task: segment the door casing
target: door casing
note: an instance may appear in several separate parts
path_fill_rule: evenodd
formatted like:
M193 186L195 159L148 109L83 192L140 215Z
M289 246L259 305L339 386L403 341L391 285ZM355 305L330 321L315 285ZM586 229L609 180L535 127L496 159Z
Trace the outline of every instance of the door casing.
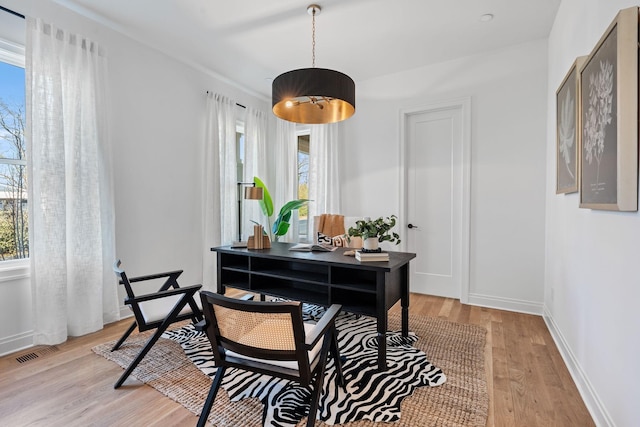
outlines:
M407 194L408 190L409 162L407 158L408 152L409 136L407 132L407 125L409 117L413 115L459 108L462 118L461 158L460 179L462 188L461 213L461 222L460 239L455 248L460 257L460 302L468 303L470 283L470 275L469 271L470 261L470 184L471 162L471 97L465 97L419 106L400 109L399 125L400 133L400 175L399 179L400 185L400 204L399 227L403 235L409 231L407 227L410 221L417 221L408 217L408 199ZM407 250L406 241L402 243L403 250ZM410 275L414 274L412 269Z

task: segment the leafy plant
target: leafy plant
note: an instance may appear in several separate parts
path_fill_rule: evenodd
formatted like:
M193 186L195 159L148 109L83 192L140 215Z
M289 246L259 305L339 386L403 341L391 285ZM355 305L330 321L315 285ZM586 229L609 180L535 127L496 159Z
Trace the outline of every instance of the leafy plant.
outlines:
M364 239L377 237L379 242L387 242L399 244L401 242L399 234L390 231L396 224L397 217L394 214L386 218L380 217L374 220L357 220L355 227L350 227L348 231L349 236L354 237L361 237Z
M254 177L255 186L263 189L263 199L258 201L263 213L267 218L268 226L267 230L270 230L270 238L274 241L278 241L279 237L284 235L289 231L292 212L309 203L309 199L300 199L292 200L284 204L280 210L272 226L271 221L274 211L273 200L264 182L257 177Z

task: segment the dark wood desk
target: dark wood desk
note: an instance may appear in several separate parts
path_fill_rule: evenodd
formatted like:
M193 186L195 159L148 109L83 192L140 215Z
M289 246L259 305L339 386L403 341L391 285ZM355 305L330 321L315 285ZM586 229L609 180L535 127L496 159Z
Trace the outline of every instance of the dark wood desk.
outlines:
M341 304L345 311L371 316L377 318L378 348L378 369L386 369L386 350L387 312L397 301L401 301L402 331L403 336L408 336L409 278L409 261L415 257L415 253L389 252L391 259L387 262L360 262L351 257L342 255L348 249L340 248L333 252L304 252L288 251L293 244L274 242L271 249L255 250L225 246L210 248L217 253L217 292L224 295L226 286L253 292L326 306L334 303Z

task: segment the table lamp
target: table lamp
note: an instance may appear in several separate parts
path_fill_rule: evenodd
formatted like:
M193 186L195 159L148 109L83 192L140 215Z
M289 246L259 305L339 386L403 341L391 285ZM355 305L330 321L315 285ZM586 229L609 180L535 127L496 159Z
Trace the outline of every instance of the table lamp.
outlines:
M254 182L238 182L237 185L238 209L238 240L231 243L231 246L235 248L242 248L247 247L247 241L242 241L242 234L241 230L242 222L242 204L243 194L242 190L244 187L244 199L253 200L259 200L263 199L263 190L261 187L257 187Z

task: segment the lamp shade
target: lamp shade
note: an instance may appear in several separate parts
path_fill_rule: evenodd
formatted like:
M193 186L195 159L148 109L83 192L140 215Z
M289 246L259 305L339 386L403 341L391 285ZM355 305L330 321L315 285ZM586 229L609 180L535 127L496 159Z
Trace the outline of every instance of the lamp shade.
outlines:
M305 68L286 72L275 78L272 84L272 110L277 117L291 122L311 124L318 124L338 122L350 118L355 112L355 83L349 76L337 71L320 68Z
M248 186L250 187L245 187L244 195L244 199L256 200L260 200L263 199L263 189L260 187L252 186Z

